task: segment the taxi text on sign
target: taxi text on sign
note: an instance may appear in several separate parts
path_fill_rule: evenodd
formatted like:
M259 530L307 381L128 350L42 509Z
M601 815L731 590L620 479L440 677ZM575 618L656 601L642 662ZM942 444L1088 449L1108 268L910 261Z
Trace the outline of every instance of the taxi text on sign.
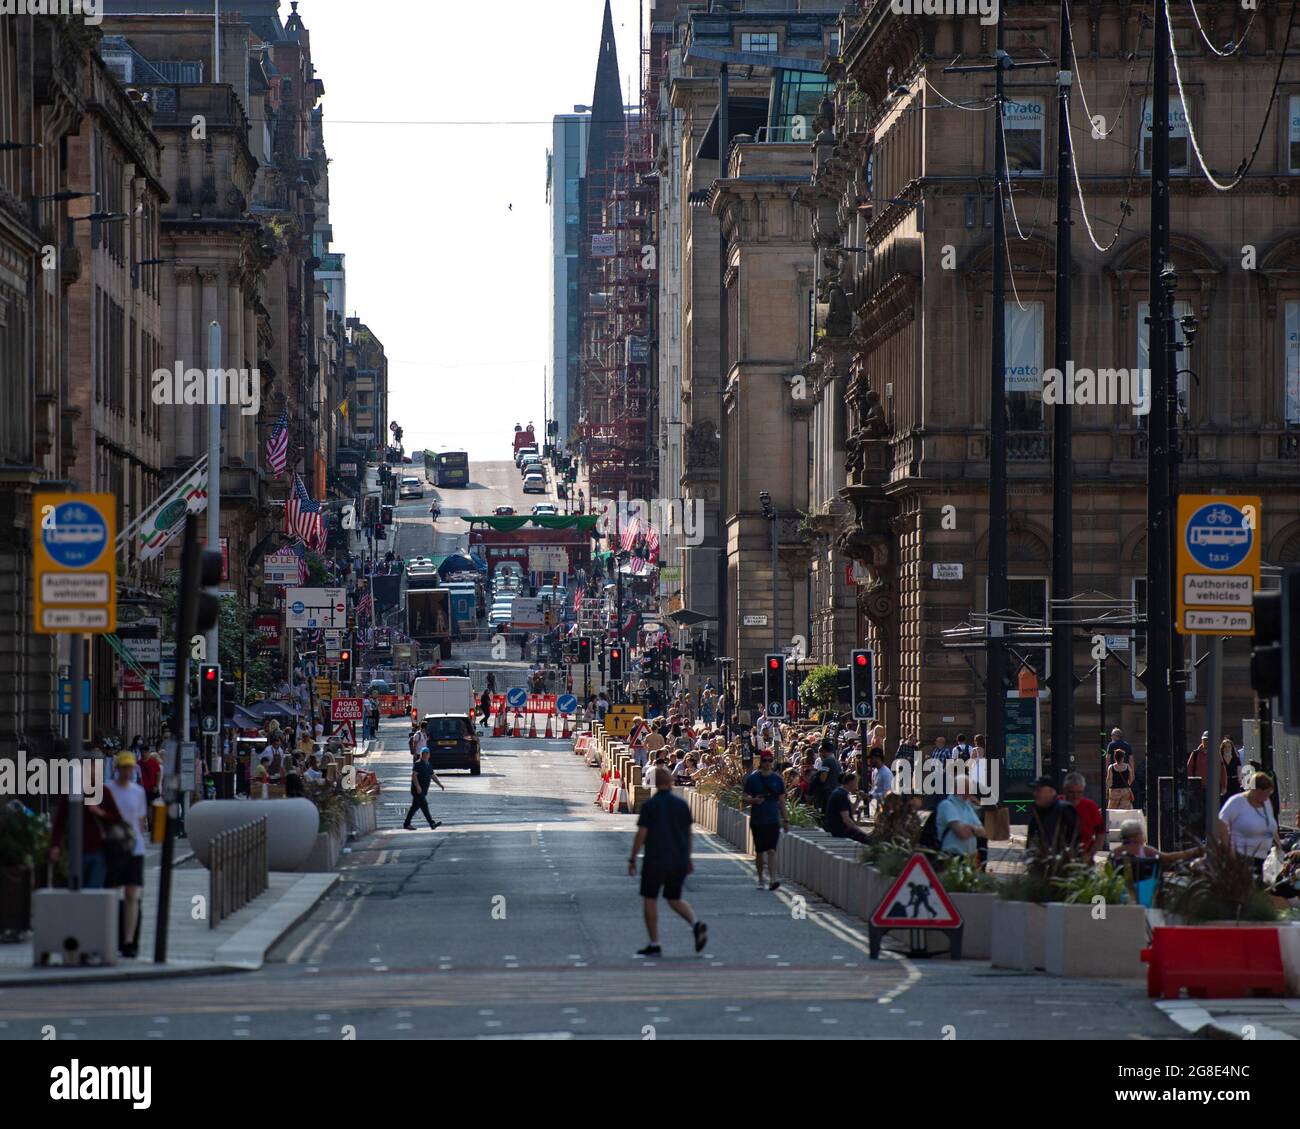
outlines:
M116 498L110 494L37 493L33 500L33 534L35 582L35 632L41 634L77 633L102 634L116 631Z
M1177 537L1177 632L1186 635L1232 635L1249 636L1254 633L1253 596L1260 583L1260 547L1261 505L1258 496L1184 495L1179 497Z

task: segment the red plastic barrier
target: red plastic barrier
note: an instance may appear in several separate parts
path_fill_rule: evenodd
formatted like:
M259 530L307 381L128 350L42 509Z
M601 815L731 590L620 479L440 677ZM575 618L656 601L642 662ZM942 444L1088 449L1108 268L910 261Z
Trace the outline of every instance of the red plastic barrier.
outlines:
M1141 959L1148 964L1148 996L1154 998L1178 998L1182 989L1192 998L1248 998L1254 996L1286 996L1286 981L1277 928L1270 926L1166 926L1154 928L1151 946L1142 950Z

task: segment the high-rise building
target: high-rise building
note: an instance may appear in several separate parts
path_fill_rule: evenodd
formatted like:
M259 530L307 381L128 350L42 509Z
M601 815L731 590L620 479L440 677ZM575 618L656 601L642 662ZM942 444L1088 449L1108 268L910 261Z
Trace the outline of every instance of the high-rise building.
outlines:
M553 123L553 142L547 156L547 191L551 214L552 283L551 298L551 358L546 380L546 409L548 425L554 428L552 441L562 447L568 446L571 426L576 419L576 396L581 355L581 321L579 299L580 255L582 244L582 182L586 161L590 121L588 113L556 114Z

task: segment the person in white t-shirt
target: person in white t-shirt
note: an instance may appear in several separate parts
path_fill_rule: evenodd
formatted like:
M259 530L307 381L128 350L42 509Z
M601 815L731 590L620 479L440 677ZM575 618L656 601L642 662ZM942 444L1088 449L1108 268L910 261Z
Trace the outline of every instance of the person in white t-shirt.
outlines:
M148 801L143 787L135 781L137 766L134 754L122 751L115 759L115 778L106 784L124 824L130 829L134 837L129 853L126 857L109 860L107 886L123 888L125 901L119 952L124 957L133 958L138 955L137 935L140 917L148 825Z
M1252 778L1250 790L1229 797L1219 812L1219 831L1221 840L1237 854L1252 859L1258 876L1262 876L1263 863L1273 845L1278 842L1278 826L1272 806L1273 779L1265 772L1256 772Z

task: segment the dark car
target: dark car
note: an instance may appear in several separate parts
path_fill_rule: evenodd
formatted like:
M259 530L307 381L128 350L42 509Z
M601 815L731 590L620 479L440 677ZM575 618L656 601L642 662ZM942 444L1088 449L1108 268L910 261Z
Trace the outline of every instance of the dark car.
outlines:
M480 775L480 745L471 721L467 715L432 715L425 718L425 726L431 762L435 770L452 769L468 769L471 775Z

